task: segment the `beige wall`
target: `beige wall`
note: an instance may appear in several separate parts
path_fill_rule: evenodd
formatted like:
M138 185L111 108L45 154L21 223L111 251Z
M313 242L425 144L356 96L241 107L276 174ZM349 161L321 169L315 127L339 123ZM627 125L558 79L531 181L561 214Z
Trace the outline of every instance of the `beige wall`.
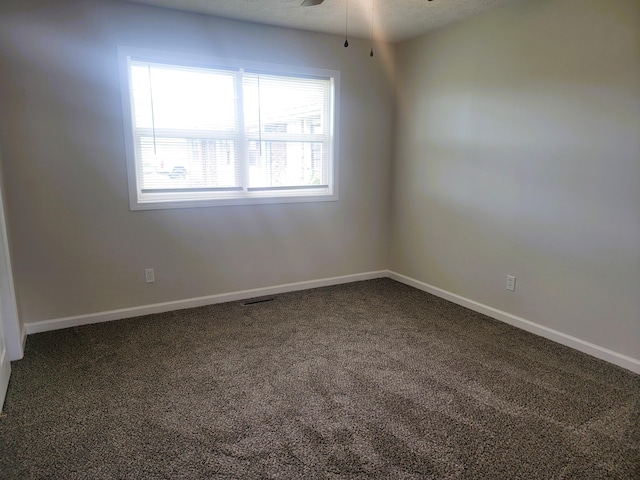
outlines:
M116 2L27 0L0 6L0 139L5 151L8 214L22 318L27 323L83 314L384 269L388 263L388 180L391 152L393 89L381 64L368 58L368 42L354 40L347 50L339 37L266 27ZM340 200L336 202L142 211L129 211L116 46L124 45L341 70ZM154 266L157 282L145 285L143 269Z
M515 2L475 18L398 46L399 93L396 162L394 167L390 269L420 281L640 360L640 3L636 0L532 0ZM511 293L505 290L506 274L517 275L517 292Z
M22 318L25 323L388 268L409 277L629 356L640 359L640 4L633 0L523 0L397 46L397 123L394 130L393 92L386 63L380 55L369 60L367 42L354 40L346 50L338 37L253 25L114 2L27 0L0 5L0 142L4 146L6 197L14 273ZM340 200L336 202L129 212L116 49L119 44L341 70ZM516 293L504 290L507 273L518 276ZM155 267L157 283L145 285L143 268ZM393 142L396 147L393 169L391 163Z

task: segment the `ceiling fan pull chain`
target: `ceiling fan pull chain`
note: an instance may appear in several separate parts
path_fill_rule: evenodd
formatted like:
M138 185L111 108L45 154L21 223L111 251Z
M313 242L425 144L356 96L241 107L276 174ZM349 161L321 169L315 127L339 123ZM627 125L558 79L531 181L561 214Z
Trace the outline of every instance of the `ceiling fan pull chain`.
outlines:
M371 44L370 55L371 59L374 55L373 48L374 39L373 35L374 25L374 10L375 0L371 0Z
M345 39L344 46L345 48L349 46L348 39L348 18L349 4L348 0L346 2L346 6L345 25Z

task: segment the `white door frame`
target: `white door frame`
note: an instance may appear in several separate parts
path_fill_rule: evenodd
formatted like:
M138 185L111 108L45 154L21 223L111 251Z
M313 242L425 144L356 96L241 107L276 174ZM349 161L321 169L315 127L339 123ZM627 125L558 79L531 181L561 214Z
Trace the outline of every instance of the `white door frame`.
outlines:
M8 387L11 370L10 360L22 358L23 352L22 342L19 335L20 331L16 305L6 229L4 210L4 204L2 200L2 176L0 173L0 412L3 406Z
M17 360L22 358L24 353L23 347L24 331L20 328L10 258L7 237L3 203L1 192L0 195L0 316L4 333L8 359L12 361Z
M24 343L26 339L25 331L20 324L15 292L6 225L4 202L3 180L4 178L0 169L0 319L4 332L5 343L7 355L10 361L22 359L24 352ZM2 164L0 150L0 167Z
M7 391L9 380L11 372L11 368L10 363L6 355L6 351L3 340L2 336L2 332L0 331L0 411L1 413ZM0 329L2 331L2 326L0 323Z

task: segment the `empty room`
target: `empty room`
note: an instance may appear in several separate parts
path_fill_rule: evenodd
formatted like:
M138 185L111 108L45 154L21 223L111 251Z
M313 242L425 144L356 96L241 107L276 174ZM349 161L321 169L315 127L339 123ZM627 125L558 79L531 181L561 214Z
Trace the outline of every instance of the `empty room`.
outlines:
M0 479L304 478L561 479L640 479L640 4L639 0L23 0L0 4Z

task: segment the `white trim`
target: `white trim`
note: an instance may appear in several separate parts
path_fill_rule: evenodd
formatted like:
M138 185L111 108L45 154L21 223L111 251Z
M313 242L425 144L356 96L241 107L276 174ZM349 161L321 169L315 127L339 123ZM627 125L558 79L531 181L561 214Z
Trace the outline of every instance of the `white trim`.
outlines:
M556 342L634 372L640 375L640 360L625 355L591 343L511 314L436 287L390 270L387 275L392 279L432 294L490 317L529 332Z
M0 354L0 411L1 413L7 391L9 380L11 372L10 362L6 356L6 351L4 348Z
M129 205L131 211L160 209L286 203L338 201L338 178L340 78L340 71L329 69L241 60L133 47L119 45L117 49L120 76L121 104L123 116L125 152L129 192ZM236 107L242 116L243 109L242 74L254 72L291 78L298 77L327 81L324 116L328 116L323 122L326 133L286 136L291 140L320 142L328 148L322 163L327 171L326 185L315 187L308 185L297 187L258 190L250 187L244 181L239 189L226 191L214 190L203 191L187 188L183 191L145 192L141 187L140 176L141 160L136 152L136 133L134 128L133 95L131 73L131 63L134 59L177 66L191 66L217 70L231 70L236 73L235 82L241 86L236 91L240 101ZM227 137L240 142L241 162L247 162L245 147L247 139L244 122L239 122L241 132ZM280 138L271 134L268 139Z
M3 192L0 184L0 321L4 330L4 334L6 350L6 354L9 361L18 360L22 358L24 353L24 341L27 337L23 334L23 328L20 324L14 285L9 242L6 227L6 222L4 206ZM0 174L0 183L3 180Z
M19 337L21 344L21 351L23 355L25 350L26 345L27 337L28 334L25 326L21 324ZM18 360L22 358L21 356L20 358L12 359L10 357L10 360Z
M375 271L341 276L253 289L194 298L121 309L90 314L66 317L25 324L27 334L31 334L60 329L134 317L145 315L234 301L257 297L322 287L386 277L387 270Z
M25 334L31 334L60 329L177 310L264 296L386 277L434 295L513 326L548 339L634 372L640 375L640 360L616 352L486 305L389 270L375 271L280 285L200 297L95 313L54 319L26 324L22 339L27 339Z

